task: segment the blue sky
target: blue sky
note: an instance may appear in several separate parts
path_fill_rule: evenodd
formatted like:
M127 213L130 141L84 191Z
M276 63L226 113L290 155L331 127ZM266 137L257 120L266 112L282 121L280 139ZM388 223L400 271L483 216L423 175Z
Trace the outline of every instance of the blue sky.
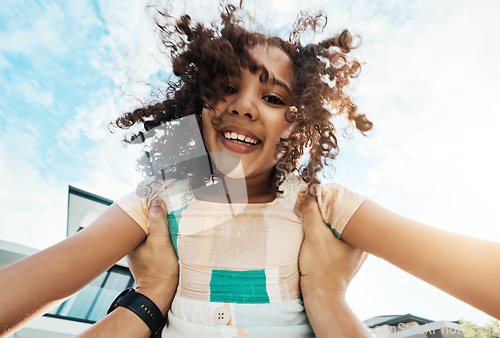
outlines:
M353 84L352 95L360 108L376 125L367 138L355 133L343 141L334 179L394 211L414 219L446 229L496 241L500 240L498 198L500 165L495 155L500 144L497 127L500 123L500 65L499 22L496 17L500 4L492 1L351 1L309 1L307 5L284 1L255 1L247 5L255 20L250 24L274 32L287 32L301 8L312 12L322 7L329 17L325 34L309 38L319 39L347 28L364 39L354 56L363 63L362 74ZM150 95L149 85L169 72L168 59L159 52L153 24L143 2L110 0L80 1L0 1L0 178L0 238L43 249L65 237L68 184L113 199L133 190L135 181L129 172L130 162L120 142L122 134L108 132L108 123L122 112L136 107ZM465 318L481 322L490 318L480 312L376 258L370 258L352 284L348 296L353 309L363 319L380 314L409 313L437 320ZM190 1L176 1L172 8L175 13L188 12L196 20L205 21L215 16L218 2L201 5ZM487 276L478 276L478 282L490 282Z

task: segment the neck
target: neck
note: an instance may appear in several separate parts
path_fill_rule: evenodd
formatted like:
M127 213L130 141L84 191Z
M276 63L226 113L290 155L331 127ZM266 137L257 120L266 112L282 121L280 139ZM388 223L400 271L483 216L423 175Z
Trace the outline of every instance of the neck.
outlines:
M212 186L200 188L196 190L195 194L197 198L204 200L219 202L240 203L264 203L273 201L275 196L269 183L270 179L269 180L270 171L253 177L243 178L231 178L226 176L222 176L219 181L219 183Z

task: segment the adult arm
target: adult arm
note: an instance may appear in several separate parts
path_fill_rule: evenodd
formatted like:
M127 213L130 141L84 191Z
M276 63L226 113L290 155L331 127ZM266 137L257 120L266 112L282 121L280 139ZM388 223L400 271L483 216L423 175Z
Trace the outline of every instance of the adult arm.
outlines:
M485 312L496 318L500 318L500 283L484 283L484 280L496 281L500 279L500 265L497 260L500 255L500 243L478 239L438 229L406 218L396 214L384 208L372 201L366 200L358 209L351 218L342 234L342 239L356 247L382 258L410 273Z
M0 297L3 306L0 307L0 336L10 334L38 316L46 312L57 302L69 297L98 276L129 252L135 248L145 239L146 235L140 226L119 207L115 204L107 209L98 219L85 229L57 244L0 270ZM14 306L5 306L12 303Z
M159 307L165 317L169 309L177 288L179 270L177 256L171 241L166 218L166 208L161 199L155 199L149 208L148 217L150 232L146 240L127 256L130 268L136 282L136 291L148 297ZM151 332L148 326L132 311L123 307L119 307L78 337L108 337L112 336L127 337L151 337Z
M300 285L306 311L310 323L317 337L371 337L369 330L356 316L345 301L345 295L348 285L366 258L366 253L336 238L330 229L326 227L320 213L316 198L312 196L305 199L301 204L304 229L304 237L299 258L300 278Z

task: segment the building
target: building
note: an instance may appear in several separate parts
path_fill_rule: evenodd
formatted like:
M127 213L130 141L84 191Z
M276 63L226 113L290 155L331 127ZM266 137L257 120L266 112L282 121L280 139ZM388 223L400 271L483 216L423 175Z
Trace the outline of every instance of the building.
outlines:
M377 338L401 338L405 337L418 338L447 338L464 337L463 330L458 322L442 321L435 321L409 314L403 315L386 315L373 317L364 321L365 324Z

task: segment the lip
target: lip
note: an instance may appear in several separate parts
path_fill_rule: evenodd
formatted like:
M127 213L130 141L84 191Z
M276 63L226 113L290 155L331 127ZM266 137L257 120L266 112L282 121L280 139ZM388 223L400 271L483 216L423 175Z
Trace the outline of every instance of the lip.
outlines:
M243 154L247 154L253 152L262 147L262 141L256 136L245 128L240 127L232 125L223 127L219 131L219 138L223 145L229 150L236 153ZM224 132L228 132L230 131L239 134L247 136L259 141L259 143L255 145L251 146L243 144L238 144L233 142L229 140L224 137Z

